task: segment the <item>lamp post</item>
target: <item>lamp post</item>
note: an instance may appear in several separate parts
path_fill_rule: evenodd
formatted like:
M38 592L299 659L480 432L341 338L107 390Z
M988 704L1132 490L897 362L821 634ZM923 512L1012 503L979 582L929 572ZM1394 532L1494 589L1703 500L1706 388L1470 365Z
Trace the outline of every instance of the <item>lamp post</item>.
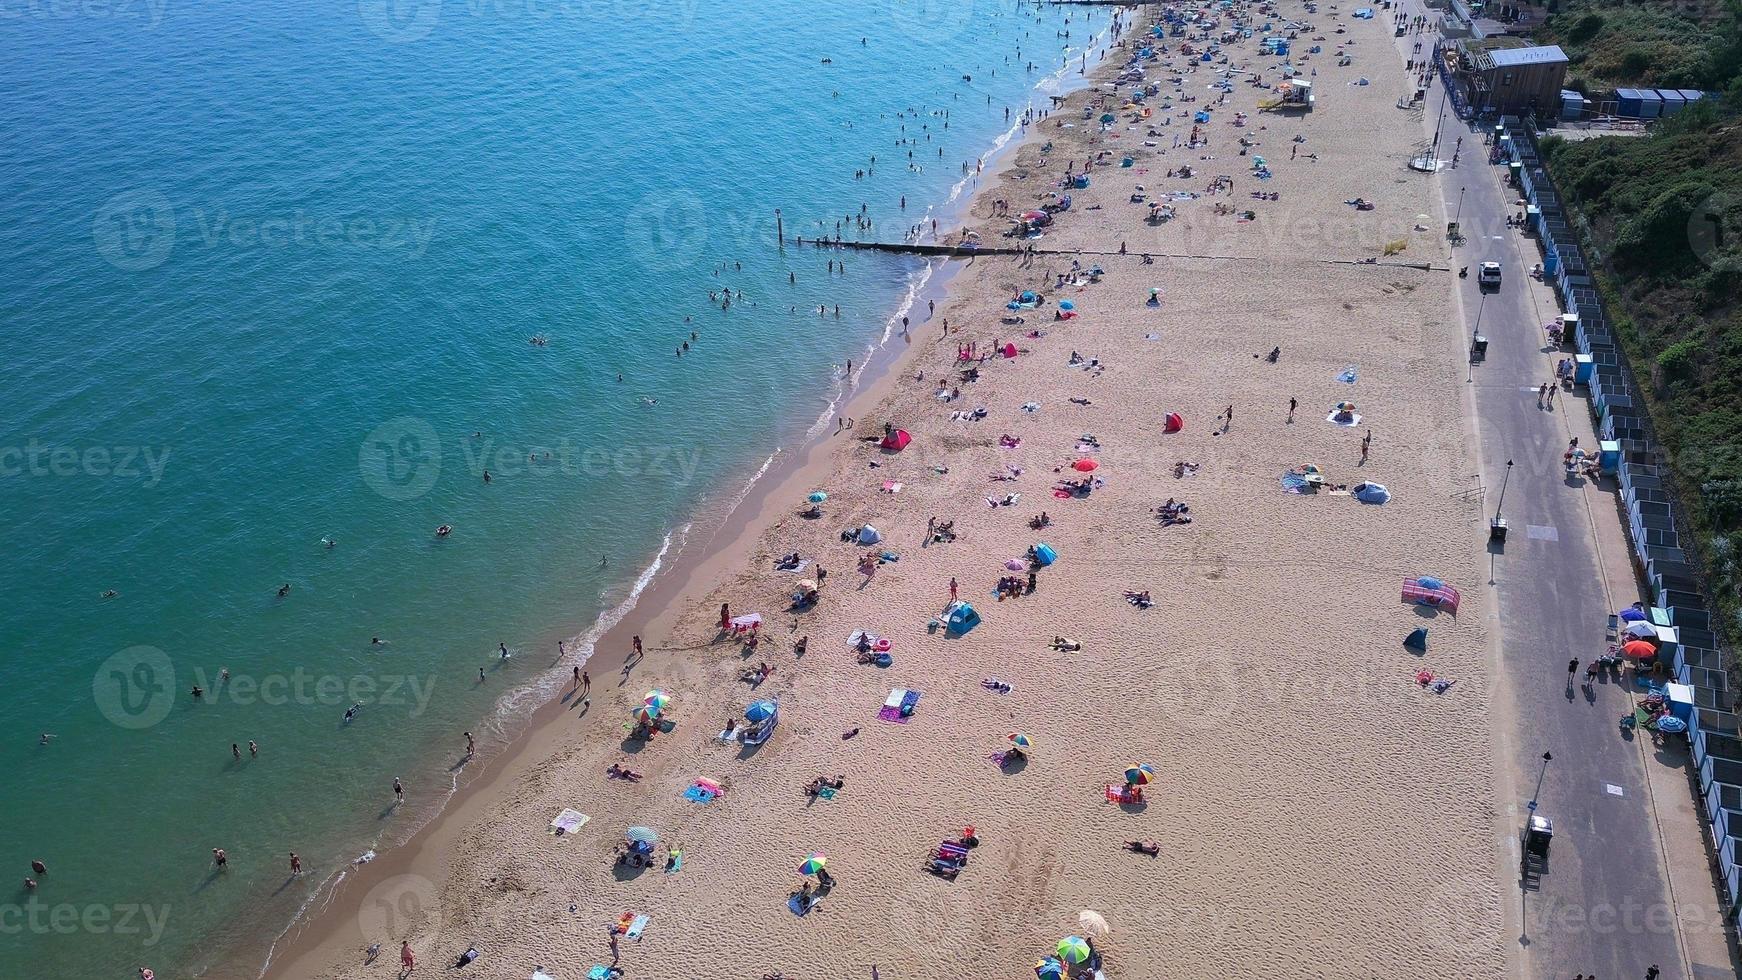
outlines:
M1552 760L1552 752L1545 751L1541 757L1542 764L1539 770L1539 776L1532 797L1527 804L1527 812L1532 813L1536 812L1541 787L1548 763Z
M1467 187L1460 187L1460 193L1454 216L1454 222L1457 222L1461 216L1461 209L1464 197Z

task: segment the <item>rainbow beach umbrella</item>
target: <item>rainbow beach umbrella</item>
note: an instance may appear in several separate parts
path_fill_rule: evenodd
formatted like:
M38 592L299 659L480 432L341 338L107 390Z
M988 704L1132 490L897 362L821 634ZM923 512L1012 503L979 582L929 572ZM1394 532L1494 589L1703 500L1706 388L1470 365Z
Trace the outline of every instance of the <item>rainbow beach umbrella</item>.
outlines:
M658 709L648 705L643 705L632 710L632 716L636 721L647 724L650 724L658 719L660 713Z
M1032 747L1032 742L1028 735L1018 732L1011 732L1008 736L1009 741L1019 748L1027 749Z
M668 693L658 688L645 693L643 704L657 712L662 712L671 704L672 698Z
M1125 769L1125 778L1128 785L1140 786L1150 784L1154 778L1154 770L1149 764L1144 764Z
M815 875L826 866L826 856L819 852L811 854L799 867L799 873L805 875Z
M1074 936L1062 938L1057 945L1056 950L1058 957L1065 962L1074 966L1079 964L1088 959L1092 952L1088 943L1084 938Z

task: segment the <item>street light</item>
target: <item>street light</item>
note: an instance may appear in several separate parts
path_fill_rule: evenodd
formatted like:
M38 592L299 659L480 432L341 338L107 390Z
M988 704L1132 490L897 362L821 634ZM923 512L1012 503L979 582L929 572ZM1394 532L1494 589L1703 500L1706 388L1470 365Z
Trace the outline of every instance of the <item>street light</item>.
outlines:
M1527 803L1527 809L1529 813L1534 813L1538 806L1538 799L1548 763L1552 760L1552 752L1545 751L1541 757L1542 763L1533 796Z
M1468 187L1460 187L1460 192L1454 218L1454 224L1458 221L1461 216L1461 209L1465 192Z
M1502 510L1505 491L1509 482L1510 473L1514 464L1512 460L1508 460L1506 464L1506 470L1497 500L1496 512L1490 523L1490 539L1503 544L1507 536L1507 524L1502 515Z

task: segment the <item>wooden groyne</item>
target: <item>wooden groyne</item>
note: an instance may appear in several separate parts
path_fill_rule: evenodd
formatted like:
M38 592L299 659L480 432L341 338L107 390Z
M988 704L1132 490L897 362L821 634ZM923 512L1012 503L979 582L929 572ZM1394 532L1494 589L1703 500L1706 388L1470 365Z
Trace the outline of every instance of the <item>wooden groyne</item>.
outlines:
M972 258L978 256L1090 256L1114 258L1142 258L1179 260L1259 261L1254 257L1239 255L1123 251L1104 249L1060 249L981 245L972 247L953 245L852 241L812 240L799 242L795 239L794 244L823 249L848 249L944 258ZM1314 261L1325 264L1413 269L1419 271L1450 271L1450 266L1438 266L1428 262L1373 261L1338 258L1322 258Z

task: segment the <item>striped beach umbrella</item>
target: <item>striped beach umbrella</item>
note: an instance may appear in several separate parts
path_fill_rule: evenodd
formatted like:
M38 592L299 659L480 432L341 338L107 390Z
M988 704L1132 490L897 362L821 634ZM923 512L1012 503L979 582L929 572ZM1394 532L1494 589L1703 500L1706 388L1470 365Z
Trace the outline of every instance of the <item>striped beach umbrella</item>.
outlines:
M653 844L658 842L658 834L651 829L643 826L631 826L626 832L626 839L638 843Z
M643 704L657 712L663 712L673 700L669 694L658 688L645 693Z
M649 724L657 720L660 714L658 709L648 705L643 705L636 708L632 711L632 717L638 722Z
M1146 763L1128 768L1125 772L1125 778L1128 785L1140 786L1150 784L1154 778L1154 769Z
M1085 939L1075 936L1070 936L1060 940L1056 948L1057 956L1065 962L1074 966L1079 964L1088 959L1092 952L1088 943Z
M1016 746L1020 748L1027 749L1032 747L1032 741L1026 734L1018 732L1010 732L1007 739Z
M1063 966L1056 957L1045 957L1037 962L1035 969L1037 980L1061 980L1064 970Z
M819 852L811 854L799 867L799 873L806 875L815 875L823 869L826 864L826 856Z

